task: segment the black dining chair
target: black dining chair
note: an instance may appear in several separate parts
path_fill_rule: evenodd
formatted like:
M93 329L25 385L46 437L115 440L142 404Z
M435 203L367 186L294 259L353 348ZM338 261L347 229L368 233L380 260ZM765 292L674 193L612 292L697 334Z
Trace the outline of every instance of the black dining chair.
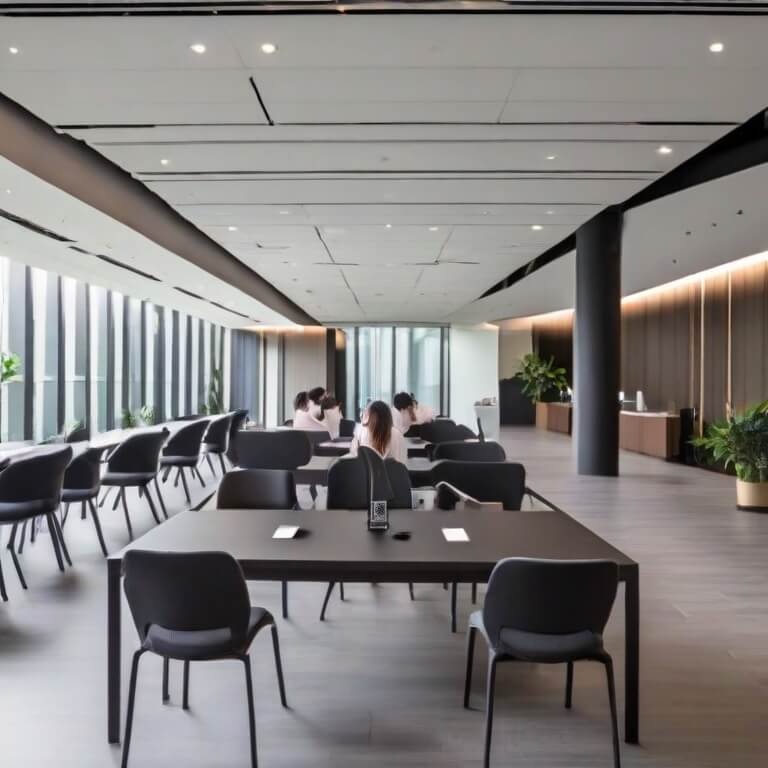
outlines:
M320 430L296 430L304 433L312 446L312 454L317 455L334 456L338 455L337 449L331 448L330 450L326 450L320 447L321 443L331 442L330 432Z
M216 477L216 473L211 456L218 456L223 477L227 471L224 458L229 446L229 435L232 418L232 414L225 415L216 417L211 420L203 438L202 447L202 452L208 464L213 476Z
M64 514L62 520L62 528L66 523L68 518L70 505L80 503L81 511L81 519L85 519L87 515L86 510L90 510L99 543L105 558L108 555L97 510L94 501L98 496L101 486L101 466L102 456L106 448L102 447L89 447L70 462L64 474L61 500L64 505Z
M194 420L177 430L170 438L164 446L160 458L160 467L163 472L162 481L166 482L172 469L177 469L173 487L177 487L180 479L188 504L191 504L191 498L186 477L185 470L189 470L192 476L196 475L202 487L206 486L198 467L201 455L203 435L208 428L209 423L207 419Z
M292 510L298 508L294 475L290 470L264 469L239 469L228 473L221 481L217 492L217 509L271 509ZM288 582L282 581L282 618L288 618Z
M612 728L614 768L621 768L614 679L612 659L604 648L603 635L616 595L619 575L617 563L602 560L580 561L562 561L509 558L498 562L490 576L482 610L472 614L469 621L464 699L464 707L469 708L475 638L478 632L487 643L489 656L487 678L484 768L489 766L493 723L496 668L499 663L517 661L550 664L566 664L565 707L571 709L574 662L593 661L603 665L606 673Z
M73 454L71 446L54 446L37 449L33 454L10 460L0 471L0 525L12 525L8 546L22 588L28 589L15 548L15 539L18 525L26 523L35 524L35 519L42 516L46 519L59 570L64 571L62 555L71 566L71 561L56 514L60 505L64 474ZM8 600L3 575L0 567L0 596L4 602Z
M126 499L126 488L133 487L138 489L139 495L146 498L153 517L158 524L161 522L150 492L150 483L153 483L164 515L167 520L167 512L157 479L161 449L168 438L169 432L165 428L137 433L130 436L116 447L108 458L106 471L102 477L102 485L108 488L117 486L118 492L113 505L113 511L117 508L118 502L122 502L129 537L133 540L133 532Z
M339 429L339 438L349 438L353 437L355 433L356 423L353 419L341 419Z
M239 432L244 429L247 422L249 411L246 409L237 409L231 413L232 418L230 425L228 445L226 456L229 460L232 466L238 466L236 451L236 437Z
M182 707L189 709L190 663L231 659L244 662L249 715L251 766L257 768L257 753L253 688L249 650L252 642L260 630L270 626L281 702L287 707L277 628L271 614L265 609L251 606L248 590L240 565L231 555L221 552L170 553L129 550L123 559L125 593L140 640L140 647L133 655L121 768L127 768L131 741L137 679L140 659L147 651L163 658L163 702L168 700L169 660L184 661Z
M506 454L502 446L496 442L468 442L460 440L439 443L433 446L432 457L434 461L445 460L493 462L506 461Z
M305 465L309 462L312 456L312 446L304 431L297 430L250 430L237 433L235 450L238 458L238 466L243 468L266 469L280 469L293 470Z
M486 442L486 437L482 425L480 417L477 417L476 421L477 427L477 433L479 441L482 443Z
M70 444L90 440L90 431L88 427L84 426L77 426L66 435L65 442Z

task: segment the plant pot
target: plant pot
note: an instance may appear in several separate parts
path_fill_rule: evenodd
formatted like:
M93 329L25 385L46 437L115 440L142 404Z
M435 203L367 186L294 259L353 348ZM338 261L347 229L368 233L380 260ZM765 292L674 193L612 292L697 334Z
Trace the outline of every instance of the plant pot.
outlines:
M535 423L537 428L546 430L548 427L548 404L544 402L536 402L535 407Z
M736 483L737 489L737 509L746 510L768 512L768 482L748 482L737 479Z

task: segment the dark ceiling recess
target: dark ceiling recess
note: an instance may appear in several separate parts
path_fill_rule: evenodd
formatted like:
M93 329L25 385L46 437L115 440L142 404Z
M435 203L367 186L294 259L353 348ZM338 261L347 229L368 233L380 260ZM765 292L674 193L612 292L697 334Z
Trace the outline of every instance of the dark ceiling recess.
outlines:
M768 109L763 109L756 115L646 187L617 206L623 212L698 185L760 165L768 162ZM480 298L488 297L518 282L544 266L567 254L575 249L575 232L500 281L483 294Z
M76 242L69 238L44 227L31 221L18 216L0 208L0 217L12 222L17 225L27 229L38 234L60 242Z

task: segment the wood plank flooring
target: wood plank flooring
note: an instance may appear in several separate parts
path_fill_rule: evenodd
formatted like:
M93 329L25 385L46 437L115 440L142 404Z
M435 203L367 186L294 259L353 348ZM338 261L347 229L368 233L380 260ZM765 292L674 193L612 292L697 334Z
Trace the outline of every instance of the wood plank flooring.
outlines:
M766 768L768 751L768 517L735 510L732 479L632 454L622 454L622 477L615 479L577 477L574 472L571 440L566 437L524 428L503 430L508 457L522 460L532 486L641 563L641 746L621 745L624 766L663 768ZM317 621L324 587L290 585L290 620L280 622L290 710L280 708L268 637L259 638L253 648L259 754L261 768L356 768L366 766L477 767L482 759L484 657L478 654L472 712L461 708L465 622L471 608L468 585L460 591L460 633L451 636L447 622L447 595L440 586L416 586L416 602L410 602L405 585L349 585L346 603L332 598L327 623ZM1 555L11 600L0 608L0 764L5 768L102 768L119 765L120 750L106 745L105 642L105 568L91 524L73 516L64 530L76 565L63 576L57 572L46 534L22 555L30 589L21 591L6 550ZM506 664L499 673L492 765L544 768L593 768L612 765L607 702L601 669L584 664L576 667L573 711L563 709L564 668ZM248 744L244 681L239 664L218 663L192 666L190 712L180 709L181 665L172 666L171 704L161 704L161 663L149 657L142 662L131 765L144 768L248 766ZM111 550L127 541L121 514L104 507L104 532ZM252 600L279 614L280 590L277 584L251 584ZM607 630L607 644L621 669L623 663L620 600ZM136 535L152 526L148 509L132 497ZM124 623L125 674L137 637L128 619ZM170 491L169 512L183 508L181 493Z

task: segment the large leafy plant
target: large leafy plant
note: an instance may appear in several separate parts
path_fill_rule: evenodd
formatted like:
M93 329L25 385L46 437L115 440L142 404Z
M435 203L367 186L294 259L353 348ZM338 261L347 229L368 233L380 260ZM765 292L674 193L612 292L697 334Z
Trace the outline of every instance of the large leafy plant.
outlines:
M14 380L20 375L22 366L20 357L13 353L6 353L4 352L0 354L0 384L4 384Z
M201 413L209 415L216 415L224 413L223 394L223 385L222 370L215 367L212 371L208 394L208 402L202 406Z
M522 357L519 371L514 376L523 382L522 392L534 402L539 402L545 394L554 389L560 393L569 387L565 368L555 366L553 356L546 361L534 353L528 353Z
M695 438L691 441L693 445L704 450L711 463L720 463L727 469L732 467L740 480L748 482L768 482L768 399L724 421L710 425L704 436Z

